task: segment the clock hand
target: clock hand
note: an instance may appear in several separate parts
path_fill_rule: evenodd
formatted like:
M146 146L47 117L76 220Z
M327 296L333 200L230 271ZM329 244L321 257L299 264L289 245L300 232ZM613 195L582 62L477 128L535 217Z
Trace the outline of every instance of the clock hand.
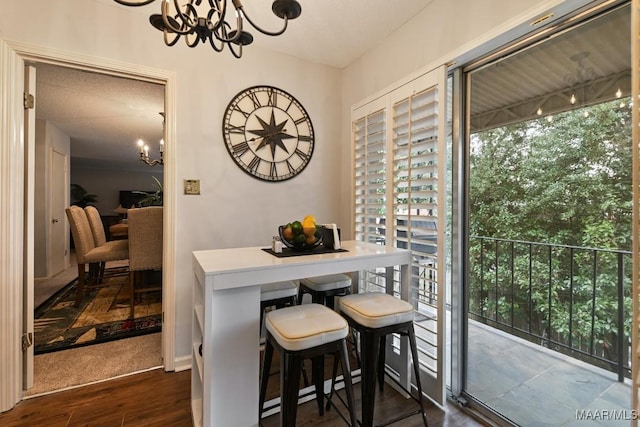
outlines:
M286 129L283 129L283 130L272 133L266 134L268 135L261 136L262 140L256 149L257 150L258 150L266 146L270 142L270 138L272 138L272 137L280 134L284 134L286 131ZM259 138L254 137L249 140L250 141L254 141Z

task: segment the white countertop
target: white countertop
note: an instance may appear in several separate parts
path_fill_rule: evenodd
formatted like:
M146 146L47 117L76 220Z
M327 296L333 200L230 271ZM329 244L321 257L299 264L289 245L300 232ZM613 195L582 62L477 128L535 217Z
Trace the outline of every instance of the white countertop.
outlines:
M212 286L213 291L260 284L283 280L290 280L313 276L386 266L408 264L410 260L410 252L406 250L385 246L355 241L342 241L342 248L347 251L321 254L281 257L277 257L262 250L267 246L194 251L194 269L201 282ZM259 280L260 273L269 271L269 278L267 282ZM344 262L345 266L340 266Z

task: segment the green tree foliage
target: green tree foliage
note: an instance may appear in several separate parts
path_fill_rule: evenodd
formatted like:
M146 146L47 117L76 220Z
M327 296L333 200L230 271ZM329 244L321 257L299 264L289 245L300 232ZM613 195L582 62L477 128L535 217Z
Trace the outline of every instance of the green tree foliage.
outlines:
M511 125L475 134L472 139L470 197L471 221L471 234L552 243L628 250L630 246L631 202L631 113L628 107L619 108L620 102L616 101L557 115L551 120L545 118Z
M472 237L470 241L470 313L524 330L578 350L602 354L615 360L618 329L617 320L618 254L556 245L628 251L631 244L631 112L626 101L624 105L619 100L611 102L472 134L470 162L470 233ZM630 257L626 256L624 276L626 310L630 310ZM536 242L540 244L514 243L510 241ZM493 240L481 240L477 236L489 237ZM592 350L592 335L597 348ZM629 332L630 318L624 328Z

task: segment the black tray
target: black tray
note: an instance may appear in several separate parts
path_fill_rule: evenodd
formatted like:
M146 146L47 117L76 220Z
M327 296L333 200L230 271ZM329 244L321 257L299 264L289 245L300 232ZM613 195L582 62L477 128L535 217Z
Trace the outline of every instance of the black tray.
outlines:
M262 248L262 250L275 256L279 258L299 256L311 255L344 252L349 252L345 249L335 249L327 248L323 246L318 246L309 250L305 250L301 251L292 249L290 248L284 247L282 253L278 253L274 252L271 248Z

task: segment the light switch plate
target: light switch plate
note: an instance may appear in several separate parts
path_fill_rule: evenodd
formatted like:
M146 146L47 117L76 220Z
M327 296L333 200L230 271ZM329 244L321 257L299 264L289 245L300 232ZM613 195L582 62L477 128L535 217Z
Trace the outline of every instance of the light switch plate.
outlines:
M184 194L187 195L200 195L200 180L196 179L185 179L184 182Z

